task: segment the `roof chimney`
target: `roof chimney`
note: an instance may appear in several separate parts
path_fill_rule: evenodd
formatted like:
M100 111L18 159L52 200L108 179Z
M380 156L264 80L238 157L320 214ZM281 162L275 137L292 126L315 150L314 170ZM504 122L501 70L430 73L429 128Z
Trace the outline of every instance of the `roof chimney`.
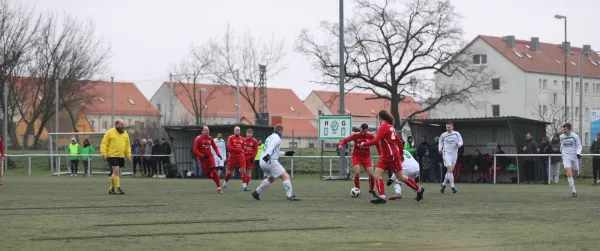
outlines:
M588 57L591 56L591 45L584 45L583 48L583 52L582 50L583 55L588 56Z
M530 43L530 49L534 51L539 51L539 38L537 37L532 37Z
M511 35L510 36L506 36L503 38L507 43L511 49L515 49L515 36Z

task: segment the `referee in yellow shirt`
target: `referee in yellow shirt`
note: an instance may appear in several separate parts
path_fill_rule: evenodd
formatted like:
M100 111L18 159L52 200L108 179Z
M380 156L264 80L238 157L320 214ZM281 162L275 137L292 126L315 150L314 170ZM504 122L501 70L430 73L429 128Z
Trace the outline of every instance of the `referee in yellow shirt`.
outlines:
M105 134L101 143L100 151L102 156L108 163L112 169L111 183L109 189L109 194L116 194L123 195L124 193L120 186L120 168L124 167L125 162L124 159L126 156L131 163L131 147L128 134L124 129L124 120L117 120L115 123L115 127L108 130ZM117 190L115 193L115 186Z

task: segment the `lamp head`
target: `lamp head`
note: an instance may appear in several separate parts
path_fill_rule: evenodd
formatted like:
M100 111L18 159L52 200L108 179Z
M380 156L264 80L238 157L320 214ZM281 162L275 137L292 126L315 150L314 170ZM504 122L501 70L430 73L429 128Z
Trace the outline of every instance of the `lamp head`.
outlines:
M566 16L556 14L554 17L557 19L566 19Z

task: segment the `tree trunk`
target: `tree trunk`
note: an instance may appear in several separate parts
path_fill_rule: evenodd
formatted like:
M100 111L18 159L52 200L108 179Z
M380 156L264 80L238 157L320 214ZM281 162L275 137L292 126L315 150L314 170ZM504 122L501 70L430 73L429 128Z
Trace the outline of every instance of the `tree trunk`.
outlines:
M11 141L12 149L16 149L20 148L20 143L19 145L18 138L16 132L16 127L13 121L8 121L8 136L9 136ZM11 118L10 120L12 120Z
M401 122L399 112L398 105L400 102L400 98L395 89L391 93L391 99L390 106L391 115L393 116L394 120L394 126L397 130L401 130Z

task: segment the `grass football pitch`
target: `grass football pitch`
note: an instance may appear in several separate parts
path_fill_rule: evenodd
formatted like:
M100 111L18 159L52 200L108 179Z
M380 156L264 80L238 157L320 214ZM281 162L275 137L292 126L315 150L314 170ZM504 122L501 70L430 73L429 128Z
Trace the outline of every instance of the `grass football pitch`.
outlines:
M29 177L7 176L3 178L4 186L0 188L0 250L447 250L600 250L600 186L593 186L588 181L578 181L577 185L579 197L572 199L568 185L517 185L457 184L458 193L440 194L439 185L431 183L423 184L426 189L425 199L418 203L413 199L414 193L403 186L405 199L381 205L369 204L368 183L362 182L363 194L358 198L350 198L349 191L353 185L351 181L326 181L304 178L293 179L294 193L303 200L296 202L286 201L282 183L278 180L261 194L263 200L255 201L249 193L239 190L240 180L230 180L229 191L222 195L217 194L212 181L185 179L151 179L128 177L122 178L121 182L126 194L121 196L107 194L109 181L103 174L89 178L77 177ZM259 181L253 179L251 187L255 187ZM392 187L387 187L387 193L392 195Z

